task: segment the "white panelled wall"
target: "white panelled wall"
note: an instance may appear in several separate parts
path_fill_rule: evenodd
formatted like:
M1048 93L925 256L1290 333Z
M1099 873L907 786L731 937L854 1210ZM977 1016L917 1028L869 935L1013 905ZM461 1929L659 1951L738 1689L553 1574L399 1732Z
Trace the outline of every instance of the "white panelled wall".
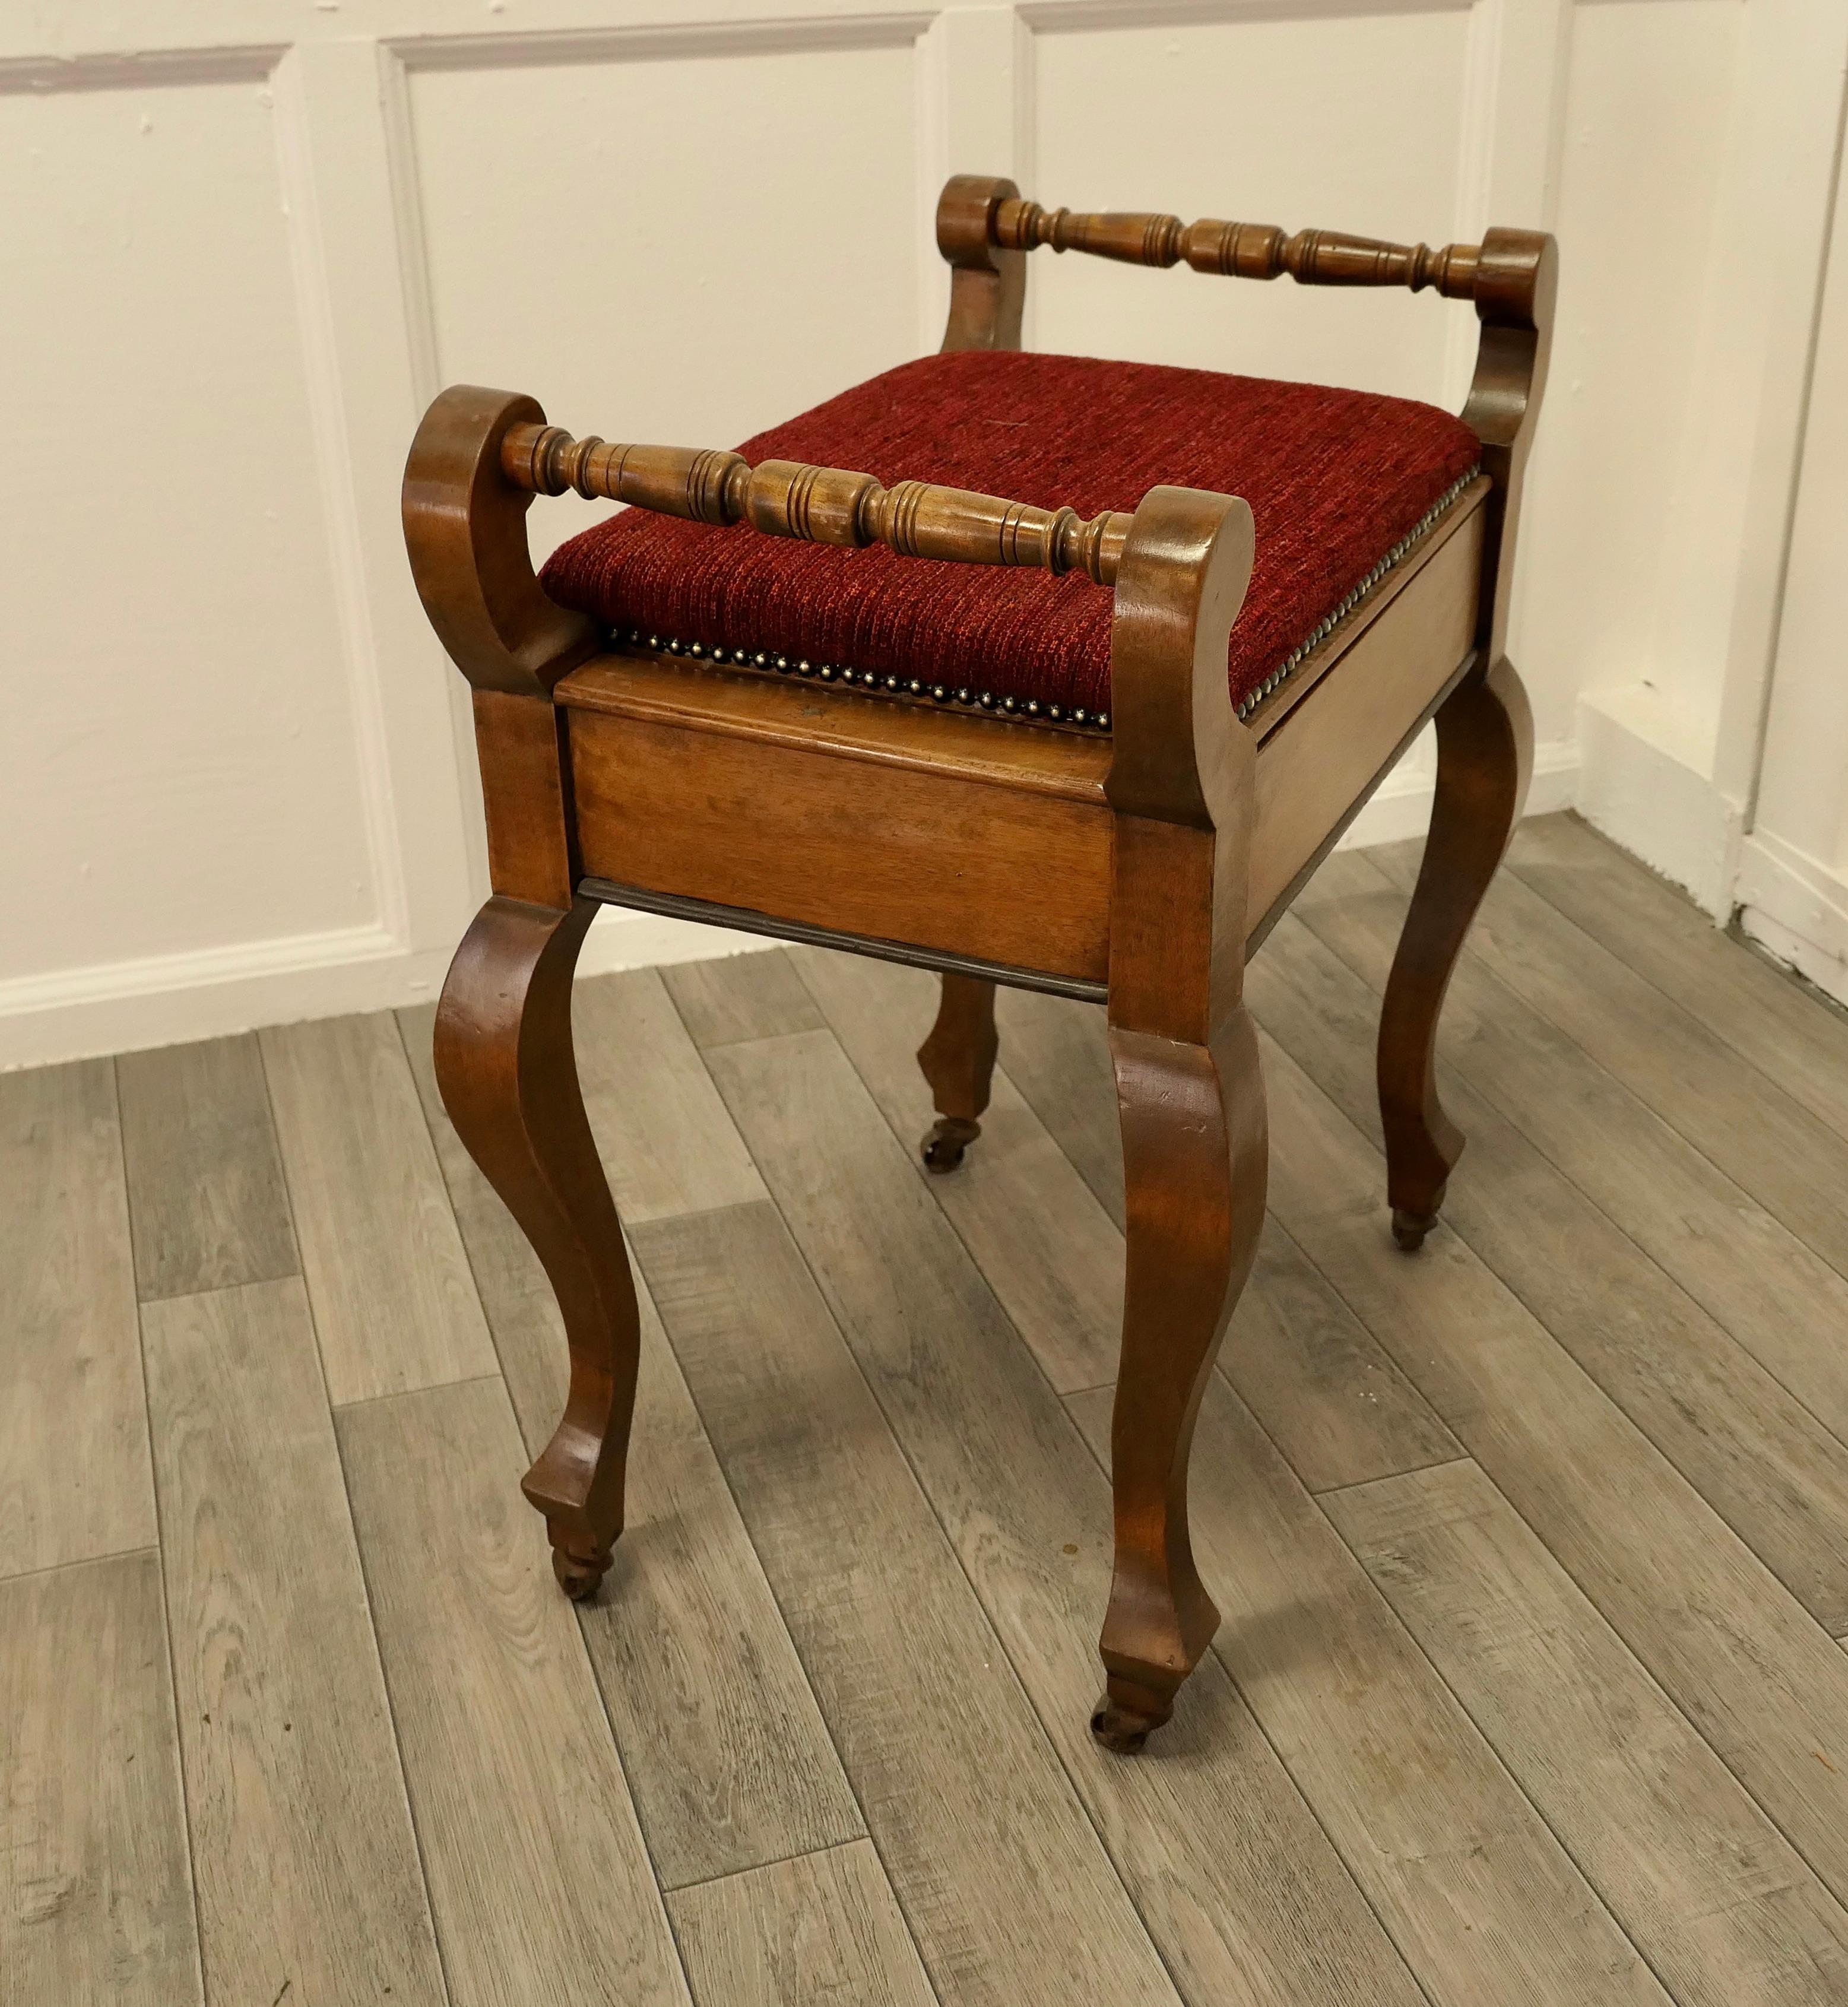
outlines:
M0 344L16 441L1 506L8 725L0 765L0 1066L126 1048L428 996L485 886L464 692L428 631L404 566L396 491L421 407L446 380L528 390L575 431L723 445L936 343L948 290L930 241L935 192L953 169L1009 173L1048 203L1176 210L1442 242L1498 221L1557 228L1565 254L1561 336L1532 485L1511 650L1534 694L1540 742L1534 806L1581 802L1596 822L1840 993L1848 994L1848 242L1825 290L1848 26L1841 0L1033 0L947 9L886 0L14 0L0 10ZM1030 269L1031 344L1318 379L1458 403L1473 354L1474 317L1427 295L1308 291L1037 256ZM625 965L747 944L643 915L600 919L584 966ZM1415 833L1429 806L1429 752L1419 747L1356 827L1360 841ZM590 519L575 499L535 506L539 555Z

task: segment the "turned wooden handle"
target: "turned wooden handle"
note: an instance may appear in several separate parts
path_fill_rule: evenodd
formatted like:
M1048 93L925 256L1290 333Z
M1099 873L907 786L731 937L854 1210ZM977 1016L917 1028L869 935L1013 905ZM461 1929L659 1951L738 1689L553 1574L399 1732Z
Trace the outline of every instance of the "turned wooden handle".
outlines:
M1069 507L1054 510L911 480L887 489L870 474L785 461L765 461L753 469L735 453L578 440L557 427L525 423L506 432L501 453L503 470L514 486L549 496L575 491L717 526L746 521L762 532L850 548L882 542L899 555L952 561L1042 568L1056 575L1077 570L1099 584L1113 585L1133 517L1108 510L1086 522Z
M1063 208L1049 210L1032 200L1014 199L999 203L993 213L994 242L1001 248L1028 252L1044 244L1057 252L1074 249L1126 263L1168 267L1184 261L1197 271L1270 280L1286 273L1300 284L1327 285L1431 287L1448 298L1474 298L1479 246L1398 245L1327 231L1304 230L1291 235L1275 226L1204 219L1189 224L1176 216L1150 213L1076 213Z

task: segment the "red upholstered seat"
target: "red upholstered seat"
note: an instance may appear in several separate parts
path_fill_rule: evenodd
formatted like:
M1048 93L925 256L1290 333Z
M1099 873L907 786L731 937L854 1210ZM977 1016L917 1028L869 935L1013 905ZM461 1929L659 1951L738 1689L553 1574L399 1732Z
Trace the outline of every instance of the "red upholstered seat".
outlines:
M742 444L746 460L786 459L869 472L884 483L920 478L1049 506L1133 510L1151 486L1166 483L1241 495L1255 513L1257 558L1249 592L1231 637L1228 672L1234 703L1246 710L1430 526L1477 466L1479 441L1455 416L1412 400L1208 372L1038 354L968 351L928 357L889 372ZM764 668L781 667L1041 718L1107 726L1111 595L1081 577L901 558L880 545L857 552L795 543L738 525L719 529L631 509L561 547L542 573L547 591L630 639Z

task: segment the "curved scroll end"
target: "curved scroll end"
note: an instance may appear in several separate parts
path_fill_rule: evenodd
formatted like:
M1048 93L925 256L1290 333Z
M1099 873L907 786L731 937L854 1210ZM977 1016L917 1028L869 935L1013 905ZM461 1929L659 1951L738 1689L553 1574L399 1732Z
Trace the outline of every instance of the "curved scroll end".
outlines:
M1249 582L1255 545L1252 513L1243 499L1165 485L1151 489L1136 511L1117 572L1111 649L1113 757L1104 786L1116 813L1208 829L1228 827L1235 816L1251 754L1250 737L1233 714L1227 681L1227 643Z
M1557 289L1558 256L1556 241L1546 233L1497 228L1486 233L1477 263L1476 305L1483 329L1476 369L1463 416L1490 452L1511 450L1537 411L1549 362Z
M559 607L544 594L532 570L524 519L532 495L508 481L501 465L502 442L516 424L544 424L544 411L531 397L465 385L442 391L427 411L412 443L403 481L402 510L407 552L420 598L440 640L464 675L477 688L545 697L563 674L594 651L595 632L589 619Z
M995 241L995 214L1002 203L1020 196L1017 184L1004 178L961 175L949 178L939 199L936 227L939 252L952 268L950 311L941 351L947 352L969 349L1015 350L1020 347L1026 273L1024 253L1000 249Z

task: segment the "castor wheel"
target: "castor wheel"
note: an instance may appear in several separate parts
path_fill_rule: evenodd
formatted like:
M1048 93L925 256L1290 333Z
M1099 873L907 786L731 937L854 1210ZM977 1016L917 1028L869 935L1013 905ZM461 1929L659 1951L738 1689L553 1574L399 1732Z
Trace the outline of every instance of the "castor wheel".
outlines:
M1420 1250L1429 1233L1437 1223L1437 1215L1435 1209L1426 1215L1416 1214L1405 1209L1395 1208L1391 1217L1391 1231L1399 1249L1411 1254Z
M1101 1746L1118 1754L1134 1754L1141 1750L1149 1734L1171 1718L1173 1697L1113 1674L1106 1690L1097 1702L1090 1720L1091 1733Z
M922 1156L927 1169L939 1175L954 1169L961 1163L967 1147L979 1134L979 1125L973 1121L952 1116L940 1117L922 1144Z
M567 1597L576 1603L592 1600L611 1563L612 1553L606 1549L600 1555L586 1558L570 1553L563 1547L555 1547L551 1552L555 1579Z

